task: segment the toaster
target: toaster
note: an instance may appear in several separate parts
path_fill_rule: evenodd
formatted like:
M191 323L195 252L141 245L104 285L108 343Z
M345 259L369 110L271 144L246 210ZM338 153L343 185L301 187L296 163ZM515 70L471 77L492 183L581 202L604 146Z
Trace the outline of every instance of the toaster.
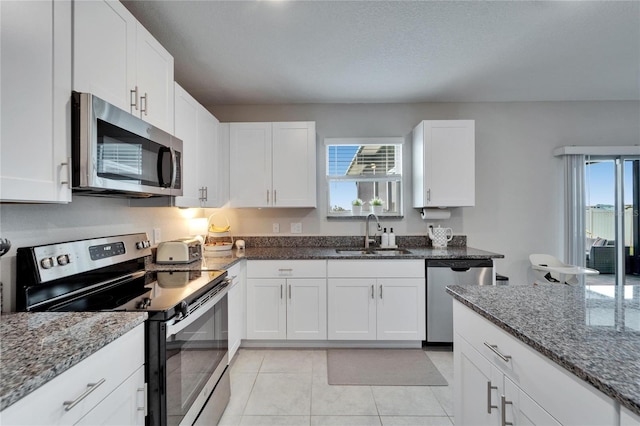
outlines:
M156 263L161 264L180 264L189 263L201 259L202 249L201 243L198 239L192 238L183 238L180 239L169 241L159 243L156 254Z

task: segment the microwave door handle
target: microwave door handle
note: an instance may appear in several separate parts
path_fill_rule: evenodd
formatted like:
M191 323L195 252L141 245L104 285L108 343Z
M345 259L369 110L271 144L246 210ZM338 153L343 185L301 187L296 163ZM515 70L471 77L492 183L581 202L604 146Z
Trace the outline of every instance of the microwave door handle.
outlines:
M157 170L159 186L162 188L166 188L170 187L172 178L174 176L170 176L168 181L165 180L164 171L163 164L164 166L164 158L165 154L169 153L170 155L174 155L173 154L170 148L166 147L160 147L157 163ZM173 174L173 167L170 173Z
M172 167L170 183L170 188L175 188L178 172L177 174L178 169L177 156L174 149L170 148L171 157L172 161Z

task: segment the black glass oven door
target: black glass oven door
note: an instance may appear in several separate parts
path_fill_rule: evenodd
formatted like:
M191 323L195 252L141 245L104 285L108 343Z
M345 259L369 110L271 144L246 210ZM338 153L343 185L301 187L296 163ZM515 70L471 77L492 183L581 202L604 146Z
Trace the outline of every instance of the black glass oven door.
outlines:
M177 425L187 419L189 424L194 421L212 390L227 364L228 339L227 312L227 298L226 294L211 307L207 308L209 301L196 311L181 321L188 325L177 331L181 323L167 327L166 348L166 395L167 425ZM199 315L194 321L191 316ZM202 308L207 311L201 313Z

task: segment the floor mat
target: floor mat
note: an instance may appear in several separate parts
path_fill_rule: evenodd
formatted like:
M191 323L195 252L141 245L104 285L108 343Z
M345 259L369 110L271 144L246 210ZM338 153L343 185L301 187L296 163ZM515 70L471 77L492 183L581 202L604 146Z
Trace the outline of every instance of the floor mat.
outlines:
M329 385L367 385L390 386L445 386L449 384L423 350L419 349L329 349L327 352L328 380Z

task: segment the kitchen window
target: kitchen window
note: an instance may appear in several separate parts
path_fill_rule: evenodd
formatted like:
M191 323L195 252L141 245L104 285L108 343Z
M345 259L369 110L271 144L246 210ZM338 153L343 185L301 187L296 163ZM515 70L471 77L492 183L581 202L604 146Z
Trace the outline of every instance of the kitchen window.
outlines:
M404 139L400 137L391 137L387 138L326 138L326 173L328 193L328 217L353 216L365 216L375 210L371 200L378 199L382 202L381 216L402 216L402 146ZM353 207L353 200L362 200L362 208Z

